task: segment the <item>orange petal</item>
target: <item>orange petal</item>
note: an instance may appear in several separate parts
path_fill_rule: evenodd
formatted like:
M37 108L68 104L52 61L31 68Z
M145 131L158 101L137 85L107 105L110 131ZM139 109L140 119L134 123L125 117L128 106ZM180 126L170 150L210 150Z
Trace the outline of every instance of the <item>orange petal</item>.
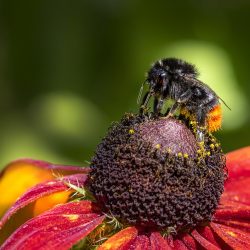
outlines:
M114 235L102 244L98 249L99 250L116 250L124 248L128 246L136 237L138 233L138 230L134 227L129 227L127 228L122 230Z
M236 178L244 176L246 176L250 177L250 145L249 147L245 147L231 152L226 155L226 161L229 174L229 180L232 178Z
M0 205L0 217L4 214L7 209L15 202L17 198L27 190L37 184L45 181L50 180L55 178L55 174L60 175L69 174L79 172L87 171L88 169L78 167L52 164L47 162L29 159L20 159L9 164L0 174L0 190L1 194Z

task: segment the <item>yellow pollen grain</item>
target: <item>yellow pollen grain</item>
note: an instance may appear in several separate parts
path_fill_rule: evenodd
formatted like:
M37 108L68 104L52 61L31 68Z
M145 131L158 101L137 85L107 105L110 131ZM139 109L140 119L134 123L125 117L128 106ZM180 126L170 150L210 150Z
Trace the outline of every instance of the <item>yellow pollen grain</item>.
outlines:
M210 148L213 149L214 149L215 145L214 144L210 144Z
M176 155L178 155L178 157L182 157L184 155L180 152Z
M155 147L156 149L160 149L161 147L161 145L160 144L156 144Z
M228 234L233 237L237 237L237 233L236 235L235 233L231 231L227 231Z
M215 147L219 147L219 144L217 143L216 142Z
M197 151L198 154L201 154L202 152L199 148Z
M186 153L185 152L183 156L185 157L183 158L188 158L190 156Z
M212 154L208 151L207 154L209 156Z
M135 133L134 129L130 129L129 132L129 134L134 134Z
M63 215L63 217L70 219L68 220L72 222L77 220L79 217L79 215L73 214L67 214Z

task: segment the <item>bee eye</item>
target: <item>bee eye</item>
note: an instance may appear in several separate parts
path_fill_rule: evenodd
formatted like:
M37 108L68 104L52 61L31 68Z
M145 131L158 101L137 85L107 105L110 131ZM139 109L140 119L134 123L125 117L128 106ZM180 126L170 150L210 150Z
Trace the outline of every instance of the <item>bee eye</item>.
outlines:
M159 76L157 80L158 83L161 84L163 83L163 77L161 76Z
M159 75L157 81L159 82L157 83L163 84L164 78L165 80L166 73L163 73Z

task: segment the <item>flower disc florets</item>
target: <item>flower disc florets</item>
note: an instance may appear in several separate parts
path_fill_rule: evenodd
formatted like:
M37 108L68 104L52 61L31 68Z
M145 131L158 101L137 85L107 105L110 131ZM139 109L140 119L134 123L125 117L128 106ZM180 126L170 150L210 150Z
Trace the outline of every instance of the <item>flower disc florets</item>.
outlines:
M162 229L173 228L177 231L186 230L210 220L217 206L222 193L225 177L225 160L219 144L212 135L206 134L204 143L198 143L195 138L194 129L183 122L174 118L157 118L153 119L146 116L139 116L127 113L120 122L113 125L98 147L95 155L92 160L89 186L98 201L102 206L105 212L110 213L124 223L136 225L143 227L154 227Z

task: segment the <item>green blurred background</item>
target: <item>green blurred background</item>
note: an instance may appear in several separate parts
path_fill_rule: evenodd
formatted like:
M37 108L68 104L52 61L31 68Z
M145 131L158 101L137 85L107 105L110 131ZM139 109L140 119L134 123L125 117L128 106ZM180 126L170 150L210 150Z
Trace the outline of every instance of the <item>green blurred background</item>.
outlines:
M65 1L49 0L24 1L0 0L0 111L1 115L0 126L0 167L17 157L31 157L58 163L86 165L92 156L96 146L103 136L112 121L120 119L125 111L138 111L136 101L139 89L152 62L163 57L173 56L182 58L196 64L200 72L200 78L209 84L226 102L231 107L232 112L223 107L225 112L223 129L217 133L226 152L250 144L249 125L249 109L250 79L249 69L250 43L250 1L217 1L213 0L193 1L169 1L115 0L85 0Z

